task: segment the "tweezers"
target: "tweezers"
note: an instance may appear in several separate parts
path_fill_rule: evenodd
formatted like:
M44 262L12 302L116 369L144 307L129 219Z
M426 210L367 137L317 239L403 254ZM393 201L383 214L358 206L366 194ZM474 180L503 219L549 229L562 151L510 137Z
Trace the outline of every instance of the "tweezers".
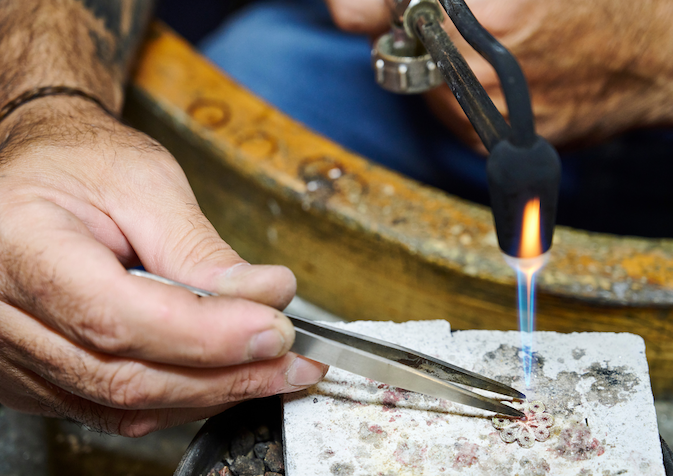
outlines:
M330 326L324 323L285 313L294 325L296 333L295 341L290 351L324 364L333 366L389 385L489 411L520 418L526 417L522 412L501 402L526 400L526 396L515 389L494 380L401 346L363 335ZM182 287L199 296L217 296L217 294L187 285L140 270L132 269L127 271L136 276L144 277L166 284ZM481 389L511 398L501 399L490 398L468 390L460 385Z

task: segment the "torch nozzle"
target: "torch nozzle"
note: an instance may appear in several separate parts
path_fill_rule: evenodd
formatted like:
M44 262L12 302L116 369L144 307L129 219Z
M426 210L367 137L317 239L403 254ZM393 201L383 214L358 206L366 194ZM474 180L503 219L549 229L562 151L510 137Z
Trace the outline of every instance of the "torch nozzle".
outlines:
M531 147L518 147L507 141L500 142L492 150L487 163L487 171L491 204L499 245L502 251L510 257L531 258L547 252L551 247L555 223L561 172L560 160L557 151L545 140L539 137ZM526 252L521 246L526 240L524 235L525 227L524 212L531 201L536 201L539 208L537 227L539 231L539 246L536 252Z
M505 120L441 25L443 18L435 0L418 0L410 3L404 13L403 22L408 35L417 37L429 53L490 154L487 165L490 196L499 244L503 252L512 257L532 256L520 252L523 209L529 201L539 199L540 250L532 255L545 253L550 248L555 224L561 168L557 152L548 142L536 134L529 92L523 72L515 57L481 26L463 0L438 0L466 41L493 66L499 77L508 108L509 123Z

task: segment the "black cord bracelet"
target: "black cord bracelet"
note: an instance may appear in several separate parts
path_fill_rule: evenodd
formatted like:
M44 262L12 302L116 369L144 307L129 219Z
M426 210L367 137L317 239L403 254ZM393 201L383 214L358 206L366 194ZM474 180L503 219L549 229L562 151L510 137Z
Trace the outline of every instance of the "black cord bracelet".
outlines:
M50 96L61 95L80 97L93 102L109 115L116 118L117 116L104 105L101 100L79 89L66 86L45 86L28 90L6 104L0 110L0 122L2 121L18 108L36 99Z

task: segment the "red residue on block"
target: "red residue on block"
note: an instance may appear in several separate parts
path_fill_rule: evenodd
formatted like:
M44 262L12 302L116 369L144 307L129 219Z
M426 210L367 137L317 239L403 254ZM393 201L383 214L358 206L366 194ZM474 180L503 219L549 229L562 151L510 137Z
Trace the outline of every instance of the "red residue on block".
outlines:
M597 438L593 437L589 427L585 424L579 421L574 421L567 427L563 429L559 435L558 443L554 447L549 450L559 457L572 461L583 461L605 454L605 449Z
M381 426L379 425L372 425L370 426L369 427L369 431L373 433L379 434L383 433L383 430Z
M599 456L603 455L605 453L605 449L595 437L592 443L592 447L596 449L596 455Z
M479 446L473 443L461 442L460 441L455 445L456 451L456 455L454 459L453 466L454 469L460 469L471 466L478 461L477 453ZM460 438L466 441L466 439Z
M383 398L383 402L384 406L394 406L400 399L400 395L395 392L395 391L388 390L384 392Z
M401 400L409 400L409 392L405 390L397 388L392 388L394 389L384 391L382 402L384 406L395 406L395 404Z

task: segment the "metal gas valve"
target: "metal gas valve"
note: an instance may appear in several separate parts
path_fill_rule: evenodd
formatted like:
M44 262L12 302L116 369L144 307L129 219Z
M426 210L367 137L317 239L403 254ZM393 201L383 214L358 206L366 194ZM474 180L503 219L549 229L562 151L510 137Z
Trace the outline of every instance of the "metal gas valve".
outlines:
M441 19L441 12L436 2L427 0L387 0L392 13L391 30L377 40L372 50L372 65L375 71L377 83L386 90L396 93L405 94L416 94L432 89L442 84L444 80L431 56L413 32L406 30L404 17L409 7L421 2L432 4L436 9Z

